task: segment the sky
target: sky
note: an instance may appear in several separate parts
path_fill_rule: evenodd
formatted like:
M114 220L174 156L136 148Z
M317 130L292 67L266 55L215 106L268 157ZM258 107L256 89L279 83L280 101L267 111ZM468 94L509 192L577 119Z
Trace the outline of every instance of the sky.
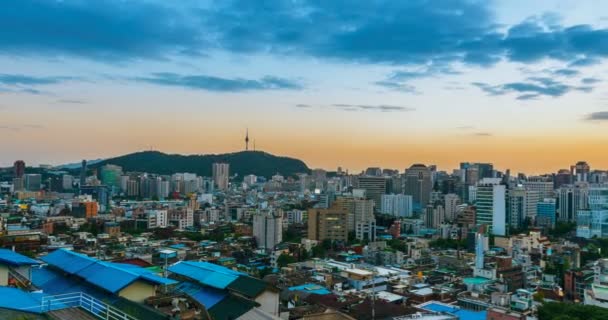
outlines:
M340 0L244 1L4 0L0 6L0 166L7 166L22 158L28 165L55 164L110 157L150 149L171 153L202 154L242 151L246 128L257 150L299 158L313 168L361 170L371 166L403 170L414 163L435 164L448 172L462 161L493 162L497 168L530 173L552 172L584 159L594 168L608 169L608 3L600 0L452 0L364 1Z

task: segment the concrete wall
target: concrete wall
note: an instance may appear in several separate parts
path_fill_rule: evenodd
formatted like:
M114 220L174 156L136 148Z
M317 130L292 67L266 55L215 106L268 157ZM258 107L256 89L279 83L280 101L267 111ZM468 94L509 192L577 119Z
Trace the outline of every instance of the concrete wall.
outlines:
M7 286L8 284L8 268L5 266L4 265L0 265L0 286Z
M270 290L266 290L254 300L260 304L260 309L270 314L275 316L279 316L279 294Z
M153 285L146 282L141 281L137 281L126 287L119 292L119 296L123 297L129 300L139 303L143 303L145 299L151 296L154 296L157 288Z

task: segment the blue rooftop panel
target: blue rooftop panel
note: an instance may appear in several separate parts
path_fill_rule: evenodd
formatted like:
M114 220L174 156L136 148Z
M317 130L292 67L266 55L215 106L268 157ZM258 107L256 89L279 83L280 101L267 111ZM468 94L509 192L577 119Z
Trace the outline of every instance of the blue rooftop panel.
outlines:
M319 285L311 283L308 283L303 285L291 287L288 288L289 291L301 291L310 293L314 294L323 295L329 294L332 292L327 289Z
M89 282L110 292L116 293L133 282L138 279L138 275L112 266L101 263L95 263L81 270L77 274L78 276L85 279Z
M442 312L449 313L457 317L462 320L485 320L487 312L485 311L473 311L461 309L460 307L448 305L436 302L430 302L420 307L423 309L436 312Z
M30 265L37 265L41 263L28 257L7 249L0 249L0 264L15 266Z
M3 297L0 300L0 308L36 313L41 313L41 304L42 294L34 294L20 290L20 289L8 287L0 287L0 297Z
M220 266L205 262L201 262L181 261L168 268L170 272L195 280L202 284L220 289L224 289L239 277L245 274Z
M227 296L227 292L218 289L207 287L200 286L196 284L188 282L184 282L178 286L177 290L178 290L188 295L200 303L204 305L206 309L209 309L222 300Z
M42 260L50 265L70 274L74 274L92 264L98 261L85 255L81 254L71 251L63 249L59 249L41 258Z

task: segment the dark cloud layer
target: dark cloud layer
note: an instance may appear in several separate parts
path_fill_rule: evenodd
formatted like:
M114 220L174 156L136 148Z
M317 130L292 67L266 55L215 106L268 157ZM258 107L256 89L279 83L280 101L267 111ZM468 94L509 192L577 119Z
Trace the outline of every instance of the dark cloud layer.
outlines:
M5 0L0 11L0 48L4 54L25 55L68 55L108 61L145 58L167 58L176 53L201 55L216 49L239 53L260 53L302 55L341 61L406 65L432 65L435 72L444 73L451 69L443 67L455 62L488 67L501 60L517 61L526 63L548 58L563 61L574 67L594 64L608 55L608 29L597 29L587 25L563 26L555 16L547 15L529 19L506 28L496 23L491 1L479 0L436 1L431 4L426 0L392 1L323 1L315 0L267 2L243 0L221 1L198 6L196 2L134 1L109 0L99 1L67 0L63 1L31 0ZM421 74L401 74L402 77L417 77Z

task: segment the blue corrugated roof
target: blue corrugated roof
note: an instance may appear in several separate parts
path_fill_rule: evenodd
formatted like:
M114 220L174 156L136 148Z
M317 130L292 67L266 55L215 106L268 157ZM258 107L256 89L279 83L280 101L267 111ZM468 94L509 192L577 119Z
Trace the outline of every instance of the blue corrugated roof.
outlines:
M471 311L462 309L456 306L446 305L441 303L435 302L427 303L420 308L436 312L444 312L449 313L463 320L485 320L487 311Z
M222 290L216 289L214 288L201 286L193 283L188 282L184 282L178 286L177 290L182 292L188 295L200 303L204 305L206 309L209 309L219 302L227 296L227 292Z
M116 293L138 279L138 275L127 271L100 263L95 263L78 272L78 276L82 277L88 282L113 293Z
M205 262L181 261L169 267L169 271L195 280L202 284L220 289L224 289L239 277L245 274L220 266Z
M7 249L0 249L0 264L5 264L14 266L29 265L36 265L41 263L28 257Z
M27 312L36 313L41 313L41 300L44 295L39 293L30 293L16 288L6 287L0 287L0 295L3 299L0 299L0 308L23 311Z
M74 274L92 264L98 261L85 255L81 254L71 251L63 249L59 249L41 258L45 262L70 274Z
M103 262L71 251L60 249L44 257L43 260L52 266L69 273L74 274L94 285L113 293L116 293L136 280L143 280L162 285L168 285L177 283L176 281L158 276L143 268L130 265L126 266L122 264Z
M329 294L332 292L327 289L319 285L311 283L307 283L299 286L289 287L288 290L291 291L301 291L310 293L314 294L323 295Z

